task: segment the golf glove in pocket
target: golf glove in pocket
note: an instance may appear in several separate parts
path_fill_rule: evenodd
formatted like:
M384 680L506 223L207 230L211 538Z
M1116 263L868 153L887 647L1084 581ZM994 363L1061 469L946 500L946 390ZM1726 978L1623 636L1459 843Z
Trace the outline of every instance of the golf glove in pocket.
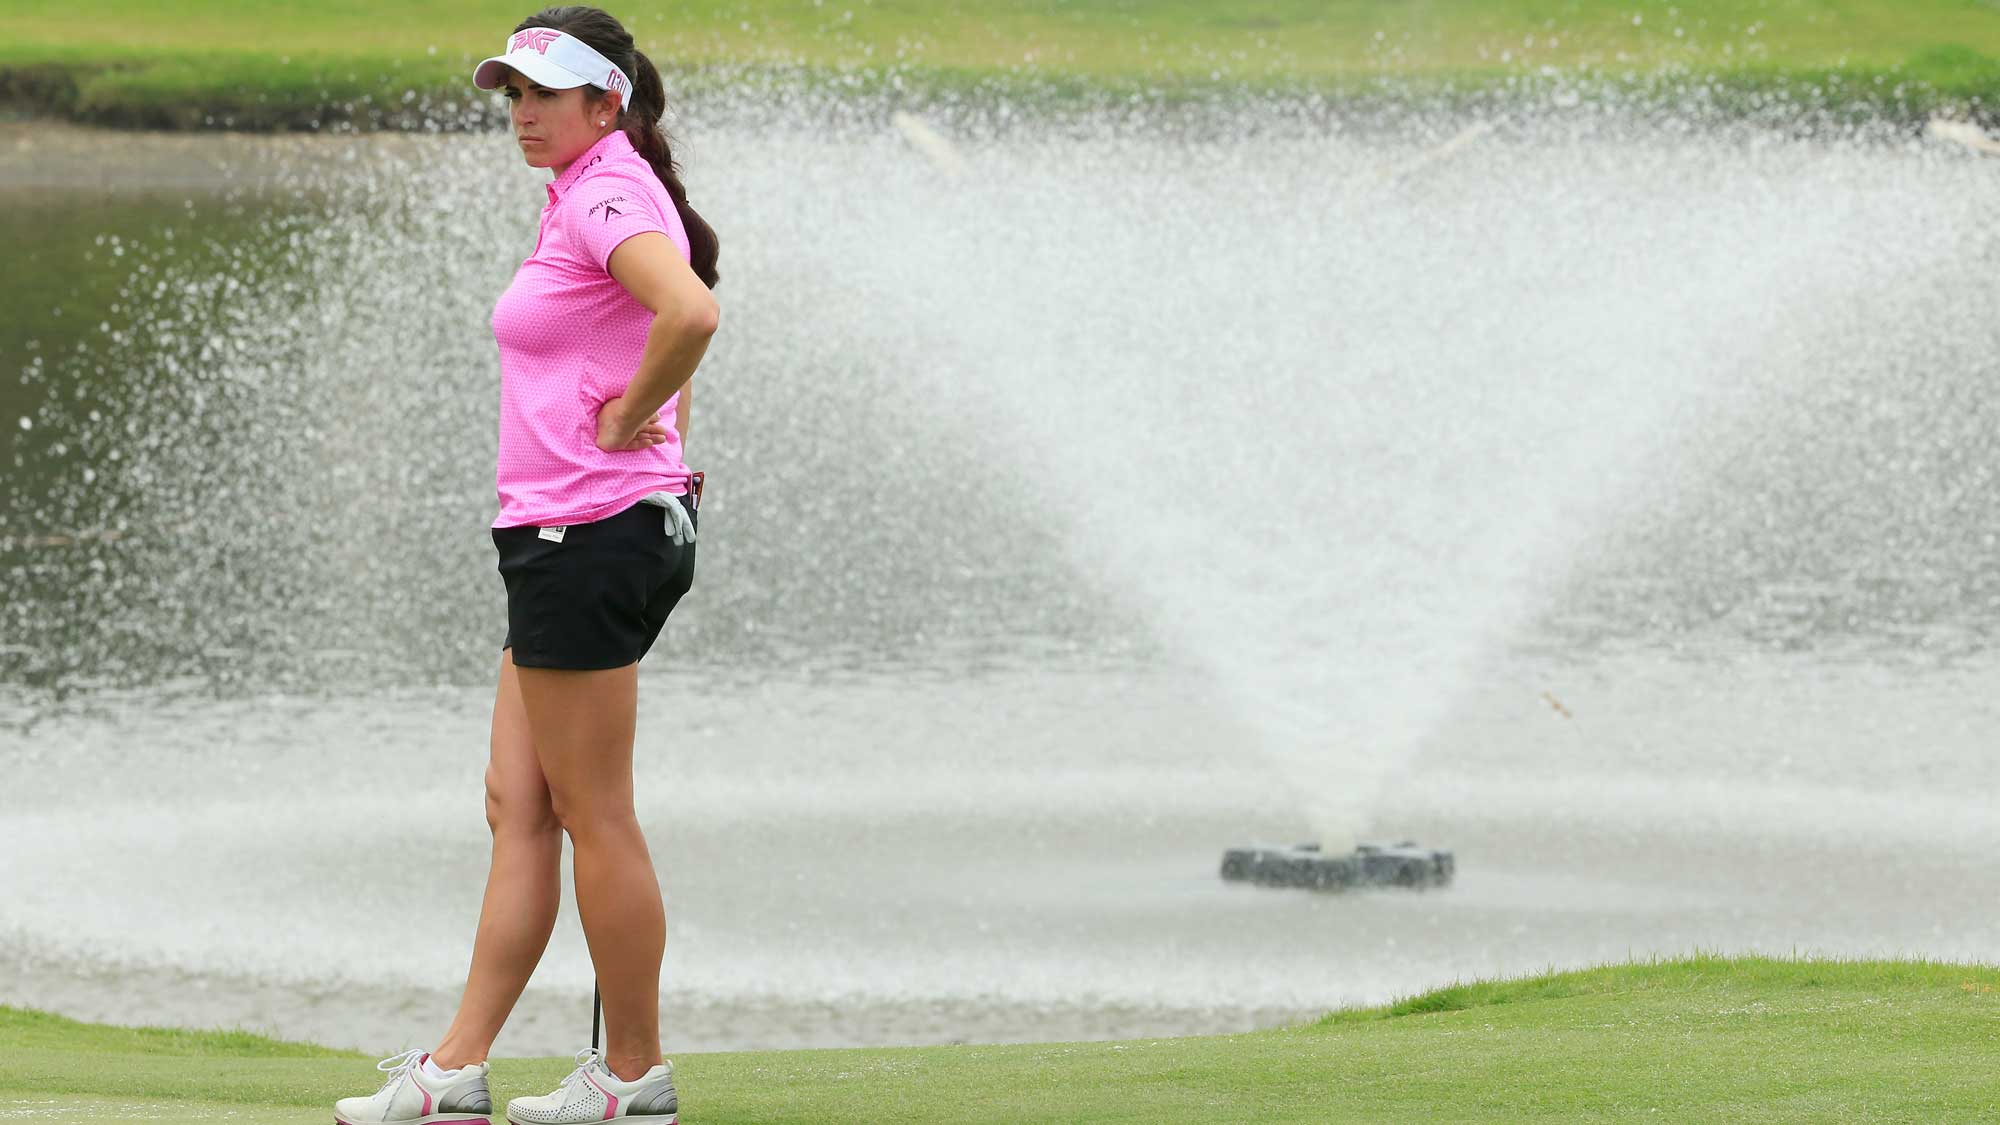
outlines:
M695 542L696 533L693 523L684 506L681 498L671 493L662 491L650 494L643 500L657 504L665 509L666 531L676 545L684 545Z

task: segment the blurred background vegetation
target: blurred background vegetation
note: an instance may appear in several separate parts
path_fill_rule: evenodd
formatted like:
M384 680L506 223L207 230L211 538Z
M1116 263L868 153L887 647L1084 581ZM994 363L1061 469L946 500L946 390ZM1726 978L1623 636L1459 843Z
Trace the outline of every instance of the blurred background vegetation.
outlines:
M1991 119L2000 100L2000 0L1188 0L682 0L612 5L668 79L669 97L761 75L895 91L919 99L978 87L1073 94L1317 90L1336 95L1372 89L1476 89L1555 77L1623 83L1667 81L1749 92L1781 88L1814 101L1915 117L1943 110ZM44 114L112 124L192 128L471 127L492 111L492 96L469 86L470 64L500 50L507 32L536 7L490 0L361 0L247 5L231 0L14 0L0 57L0 106L15 114Z

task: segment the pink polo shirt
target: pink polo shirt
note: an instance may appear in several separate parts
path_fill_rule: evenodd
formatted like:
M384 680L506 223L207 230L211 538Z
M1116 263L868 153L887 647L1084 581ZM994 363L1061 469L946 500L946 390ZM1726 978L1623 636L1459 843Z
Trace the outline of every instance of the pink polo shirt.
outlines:
M665 442L637 451L604 452L596 446L596 415L599 405L622 394L638 368L653 315L607 272L608 256L625 238L648 230L665 232L685 258L690 257L688 238L670 196L623 130L613 130L582 154L546 188L550 200L542 212L537 245L495 304L490 323L499 349L501 380L496 483L500 507L492 527L572 525L614 515L655 490L684 495L690 480L674 425L679 393L667 400L659 412L668 434Z

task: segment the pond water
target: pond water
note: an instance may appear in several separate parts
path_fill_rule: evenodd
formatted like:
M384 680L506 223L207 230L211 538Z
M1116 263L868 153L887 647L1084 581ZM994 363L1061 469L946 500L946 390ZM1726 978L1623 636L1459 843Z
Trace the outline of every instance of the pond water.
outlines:
M767 113L689 117L676 131L692 202L720 233L723 325L694 381L688 462L709 474L697 584L640 668L637 798L668 903L663 1025L667 1050L1152 1036L1266 1027L1467 977L1701 950L1995 957L1995 574L2000 165L1881 130L1861 138L1707 127L1589 107L1462 121L1419 110L1348 129L1255 111L1196 133L1129 119L985 130L936 119L953 159L880 114ZM462 987L488 859L481 785L505 600L490 552L498 384L489 309L533 241L546 172L525 168L505 135L165 139L15 122L0 132L9 245L0 346L0 1000L122 1022L241 1027L379 1051L436 1039ZM1457 884L1424 894L1276 892L1218 879L1227 845L1408 836L1457 851ZM568 896L554 940L495 1054L556 1054L587 1043L592 971Z

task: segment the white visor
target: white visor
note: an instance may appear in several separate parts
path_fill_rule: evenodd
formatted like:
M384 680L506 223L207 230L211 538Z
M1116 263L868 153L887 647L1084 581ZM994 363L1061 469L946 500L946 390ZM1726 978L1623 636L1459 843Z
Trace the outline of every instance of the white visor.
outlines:
M621 106L630 104L631 84L624 72L583 41L554 28L536 27L516 32L508 39L506 53L482 60L474 70L474 85L483 89L499 88L506 80L504 68L511 68L542 86L564 90L589 83L622 94Z

